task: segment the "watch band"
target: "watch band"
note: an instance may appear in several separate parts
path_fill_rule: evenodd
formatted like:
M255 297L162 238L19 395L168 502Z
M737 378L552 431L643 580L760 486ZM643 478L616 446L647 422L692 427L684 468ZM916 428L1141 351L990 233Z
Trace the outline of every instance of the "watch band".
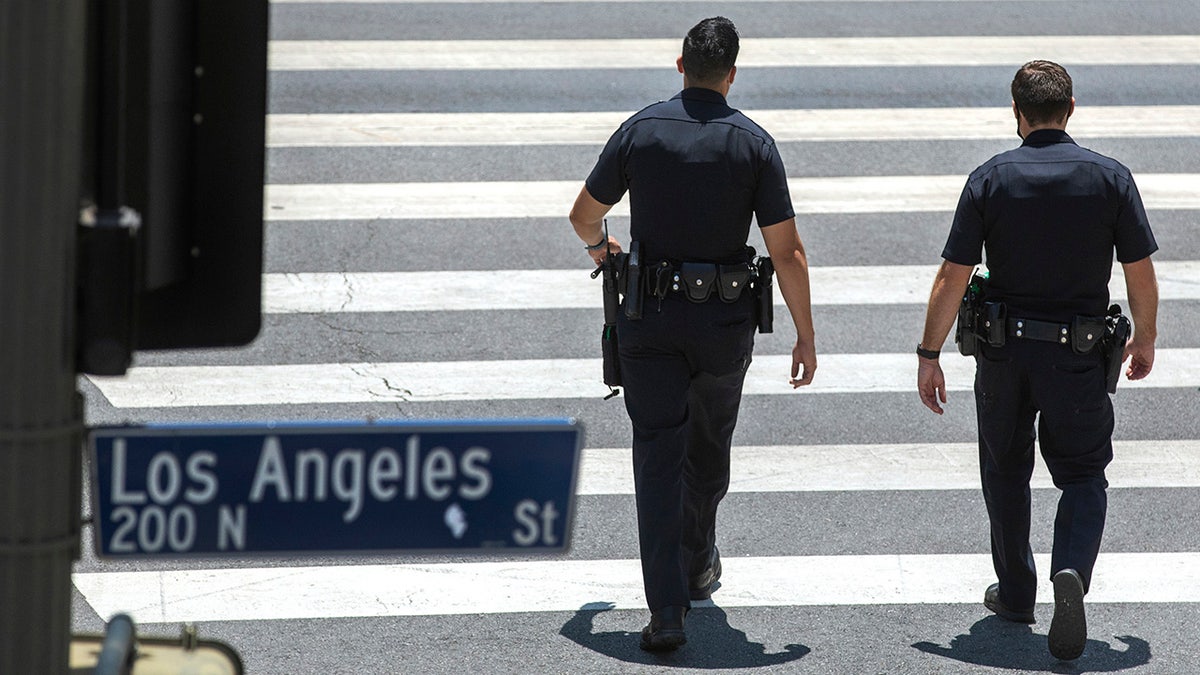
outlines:
M925 349L918 343L916 350L917 355L923 358L934 360L938 359L940 355L940 350L929 350Z

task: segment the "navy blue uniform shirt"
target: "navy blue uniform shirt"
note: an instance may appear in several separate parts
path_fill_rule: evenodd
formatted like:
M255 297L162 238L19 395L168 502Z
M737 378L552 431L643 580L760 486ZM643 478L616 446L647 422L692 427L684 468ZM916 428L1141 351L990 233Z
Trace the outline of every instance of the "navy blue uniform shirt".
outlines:
M1119 162L1076 145L1065 131L1046 129L1031 132L1021 146L993 157L971 174L962 193L942 258L964 266L981 263L981 249L986 250L990 298L1006 302L1009 316L1065 322L1077 314L1096 316L1106 313L1109 300L1108 290L1114 249L1119 263L1137 262L1158 250L1137 188L1129 170Z
M729 262L744 260L752 213L761 227L778 223L794 216L784 168L772 137L739 111L729 107L721 93L703 88L687 88L670 100L650 105L624 122L608 141L586 183L587 191L598 201L612 206L628 191L630 195L631 239L641 243L646 260Z

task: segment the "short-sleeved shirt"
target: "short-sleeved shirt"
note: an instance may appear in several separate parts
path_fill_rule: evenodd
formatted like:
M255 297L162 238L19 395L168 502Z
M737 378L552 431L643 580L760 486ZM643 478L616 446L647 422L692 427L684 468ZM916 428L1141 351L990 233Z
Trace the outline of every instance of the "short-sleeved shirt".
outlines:
M626 120L610 138L585 184L590 195L601 203L613 205L630 192L631 239L640 242L646 260L725 262L744 260L752 214L763 227L794 217L784 168L773 138L744 114L728 106L722 94L705 88L687 88L671 99L651 105Z
M1075 315L1104 315L1109 301L1108 291L1114 250L1119 263L1137 262L1158 250L1137 188L1130 171L1119 162L1078 146L1063 130L1044 129L1029 133L1022 146L995 156L971 174L961 195L943 258L963 266L981 263L981 249L985 250L989 274L988 298L1005 301L1009 316L1065 322Z

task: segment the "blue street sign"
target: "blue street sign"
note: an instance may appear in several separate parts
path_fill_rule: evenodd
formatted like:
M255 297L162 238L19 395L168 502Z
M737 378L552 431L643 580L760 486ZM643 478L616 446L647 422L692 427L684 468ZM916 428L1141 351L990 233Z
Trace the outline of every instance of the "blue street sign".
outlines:
M568 545L582 440L581 427L573 420L236 425L182 425L95 428L89 431L97 553L103 557L188 556L245 556L257 554L407 551L565 551Z

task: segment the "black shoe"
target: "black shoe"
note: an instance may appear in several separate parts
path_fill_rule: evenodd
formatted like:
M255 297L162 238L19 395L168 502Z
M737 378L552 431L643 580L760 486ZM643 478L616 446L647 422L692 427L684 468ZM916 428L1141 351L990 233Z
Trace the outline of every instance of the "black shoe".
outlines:
M988 586L985 592L984 603L985 607L1004 619L1014 622L1028 624L1032 624L1036 623L1033 609L1017 611L1009 608L1000 601L998 596L999 592L999 583Z
M1055 609L1048 635L1048 644L1051 654L1061 660L1072 660L1078 658L1083 652L1087 637L1086 619L1083 600L1084 590L1082 578L1075 569L1063 569L1052 576L1055 602Z
M713 590L712 586L718 581L722 573L722 569L718 549L714 546L710 559L709 566L699 574L689 579L689 592L691 600L704 600L710 598Z
M684 618L687 611L687 607L669 606L653 612L649 624L642 630L640 648L647 651L673 651L687 642L684 628Z

